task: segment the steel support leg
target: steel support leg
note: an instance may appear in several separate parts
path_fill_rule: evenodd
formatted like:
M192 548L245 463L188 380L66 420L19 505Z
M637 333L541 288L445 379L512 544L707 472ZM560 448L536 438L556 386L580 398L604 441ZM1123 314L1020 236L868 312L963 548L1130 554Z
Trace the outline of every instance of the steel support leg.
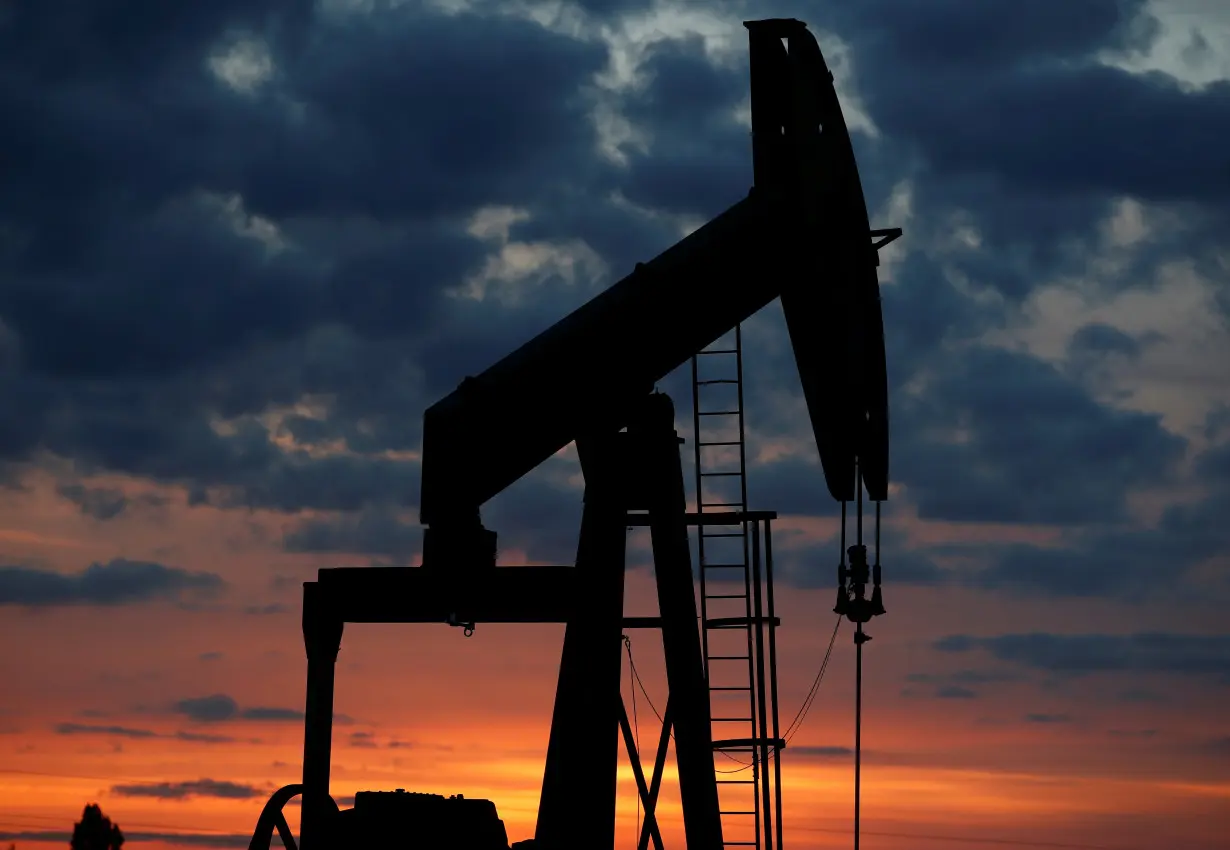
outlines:
M326 850L328 843L326 839L331 817L335 810L329 795L335 666L343 630L343 622L330 614L317 582L306 582L304 586L303 631L308 664L305 715L300 850Z
M614 846L619 738L622 631L626 537L626 435L617 433L578 441L578 451L586 481L585 500L577 558L577 605L566 629L535 837L540 850L568 850L579 845L604 850Z
M644 458L647 481L644 493L647 498L666 668L675 730L675 749L688 850L715 850L722 846L722 832L713 753L709 693L704 673L686 518L686 499L678 436L674 429L674 407L666 395L655 395L642 420L628 430L636 439L636 450Z

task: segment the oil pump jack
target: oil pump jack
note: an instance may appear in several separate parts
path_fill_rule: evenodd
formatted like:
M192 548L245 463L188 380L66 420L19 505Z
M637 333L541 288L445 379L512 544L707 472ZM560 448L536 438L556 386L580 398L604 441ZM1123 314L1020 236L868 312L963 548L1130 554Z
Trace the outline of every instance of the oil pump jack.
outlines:
M725 845L781 846L779 738L772 654L768 663L771 691L766 709L763 642L760 638L759 722L750 738L716 740L689 548L689 525L763 524L769 609L766 617L761 595L759 533L756 545L756 608L727 624L774 632L767 512L688 512L673 402L654 387L673 371L780 296L828 491L842 505L843 543L836 611L860 625L882 611L878 554L879 505L888 495L887 379L877 272L879 247L901 234L899 230L871 230L850 139L829 71L814 37L800 20L746 21L750 45L754 186L742 200L430 407L424 415L420 512L425 529L422 567L322 569L304 588L302 625L308 661L302 782L276 791L259 819L249 850L268 850L275 828L288 850L297 850L281 808L302 794L299 850L344 850L367 842L444 843L467 850L507 847L507 836L491 802L399 792L359 792L354 807L341 811L329 794L335 664L345 622L437 622L472 630L481 622L560 622L566 627L535 835L535 850L614 846L619 733L628 747L646 814L639 848L663 846L653 813L669 733L673 734L686 841L689 850L718 850ZM575 566L498 567L495 532L482 526L480 507L574 441L586 484ZM651 790L647 788L620 693L623 630L630 627L661 628L669 694ZM763 810L754 842L724 840L714 748L747 751L762 769ZM628 619L623 610L627 526L649 526L660 616ZM862 490L876 506L876 560L870 568L861 537ZM845 507L859 506L859 541L845 552ZM776 804L770 802L768 765L774 760Z

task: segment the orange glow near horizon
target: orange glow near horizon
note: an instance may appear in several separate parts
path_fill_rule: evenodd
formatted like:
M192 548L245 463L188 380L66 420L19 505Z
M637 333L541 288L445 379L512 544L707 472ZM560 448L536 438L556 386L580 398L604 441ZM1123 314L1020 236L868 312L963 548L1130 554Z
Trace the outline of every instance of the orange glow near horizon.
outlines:
M220 573L230 585L226 594L187 611L156 602L123 608L8 609L0 620L0 645L24 650L0 655L0 678L9 687L0 706L0 833L68 832L86 802L93 801L129 833L249 834L270 791L299 779L302 724L289 720L197 723L175 710L177 700L226 693L241 707L302 708L305 666L298 616L299 584L318 567L357 559L290 556L275 546L284 518L256 513L243 520L209 508L166 507L175 521L95 523L55 502L49 480L22 494L0 494L4 541L16 557L68 571L119 556ZM1230 772L1216 755L1197 746L1227 733L1212 690L1182 676L1110 683L1096 677L1050 682L1031 670L1001 666L987 656L936 653L929 645L942 635L1042 631L1123 632L1123 610L1094 600L1014 602L990 606L976 591L895 586L885 568L889 616L876 623L866 657L863 810L864 845L871 850L954 843L988 850L1006 841L1149 850L1163 840L1197 850L1215 850L1230 828ZM472 639L445 626L347 626L338 663L336 710L352 720L336 725L332 793L398 788L493 799L513 841L532 836L564 627L480 625ZM817 701L783 756L784 832L789 848L848 847L852 807L852 759L840 750L853 741L853 656L848 626L841 631ZM814 589L784 588L778 593L780 713L784 729L802 703L833 629L828 581ZM195 782L205 779L251 788L249 799L133 797L114 792L113 786ZM1005 675L972 699L941 700L909 676L991 668ZM631 632L634 661L657 710L666 694L659 637L649 630ZM618 847L635 847L637 803L631 771L625 763L619 776ZM669 761L659 809L667 847L682 847L677 790ZM626 611L632 616L655 613L652 576L639 567L628 574ZM636 695L640 746L649 772L660 726L640 691ZM786 518L779 525L807 541L827 535L825 523ZM1116 701L1115 693L1140 684L1171 700ZM1144 612L1129 630L1167 629L1163 612ZM244 605L285 605L285 614L245 615ZM62 844L23 838L18 850L41 850ZM953 540L961 530L949 527L925 533ZM1025 723L1027 713L1064 721Z

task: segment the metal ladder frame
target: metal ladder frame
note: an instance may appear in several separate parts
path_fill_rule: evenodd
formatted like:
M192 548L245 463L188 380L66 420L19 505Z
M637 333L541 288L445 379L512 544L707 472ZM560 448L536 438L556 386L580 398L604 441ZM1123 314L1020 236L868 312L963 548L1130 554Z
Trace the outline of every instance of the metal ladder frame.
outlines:
M748 695L748 717L712 717L712 724L747 723L750 736L729 737L714 735L714 750L731 757L715 766L720 770L727 764L744 764L734 754L751 755L751 779L717 779L718 785L752 785L752 801L749 807L722 811L724 846L771 850L782 847L780 764L779 755L784 743L780 738L777 702L775 618L772 585L771 520L776 514L747 512L746 458L741 326L734 327L733 347L720 348L721 340L692 357L694 449L700 597L700 623L706 682L711 682L711 662L747 661L747 685L709 686L711 711L715 692L746 691ZM710 655L710 631L742 628L746 633L747 655ZM710 564L706 553L706 539L741 538L742 563ZM704 483L714 477L738 477L739 486L738 502L705 502ZM735 409L705 409L700 388L711 384L735 385L736 397ZM707 471L705 447L738 447L738 470L717 472ZM703 378L700 366L700 358L734 357L735 377ZM706 440L704 424L718 417L735 417L737 439ZM743 570L743 594L710 593L710 570L715 581L729 580L729 571ZM754 841L730 841L729 817L754 817ZM744 617L711 617L710 601L719 599L744 601ZM712 524L724 531L706 532L705 510L725 513L732 519ZM771 776L768 760L774 761Z

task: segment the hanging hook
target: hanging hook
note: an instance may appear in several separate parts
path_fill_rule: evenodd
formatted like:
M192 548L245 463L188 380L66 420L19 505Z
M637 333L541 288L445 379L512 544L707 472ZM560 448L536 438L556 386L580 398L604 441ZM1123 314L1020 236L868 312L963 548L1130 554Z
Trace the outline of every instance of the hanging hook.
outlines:
M447 616L446 621L450 627L461 627L463 630L463 635L468 638L472 636L474 632L476 624L473 622L461 622L454 611Z

